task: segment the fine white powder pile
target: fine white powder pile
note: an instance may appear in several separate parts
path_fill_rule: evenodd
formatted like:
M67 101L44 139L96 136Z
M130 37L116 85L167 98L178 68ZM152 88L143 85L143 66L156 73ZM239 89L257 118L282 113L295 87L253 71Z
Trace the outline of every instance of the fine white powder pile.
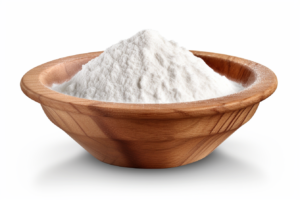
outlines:
M166 103L187 102L214 98L236 93L244 88L239 84L231 81L215 72L201 59L195 56L189 51L173 41L169 41L162 37L158 32L151 30L143 30L127 40L124 40L108 48L99 56L82 66L82 70L77 73L71 80L59 85L53 85L52 89L58 92L77 97L109 102L130 103Z

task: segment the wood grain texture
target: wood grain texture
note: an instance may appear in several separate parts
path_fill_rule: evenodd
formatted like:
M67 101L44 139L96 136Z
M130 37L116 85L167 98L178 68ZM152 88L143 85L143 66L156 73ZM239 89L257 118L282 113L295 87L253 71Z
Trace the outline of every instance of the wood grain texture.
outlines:
M242 83L247 89L239 93L214 99L183 103L161 104L134 104L112 103L83 99L58 93L48 88L54 83L61 83L69 79L80 70L81 66L102 52L89 53L67 57L46 63L31 70L24 75L21 82L22 91L30 98L40 103L45 113L52 122L63 130L95 157L104 162L115 165L127 167L150 168L164 168L180 166L194 162L203 158L209 154L220 144L236 130L252 118L260 102L270 96L275 90L277 86L277 78L271 70L255 62L231 56L206 52L192 51L195 56L199 56L214 70L232 80Z

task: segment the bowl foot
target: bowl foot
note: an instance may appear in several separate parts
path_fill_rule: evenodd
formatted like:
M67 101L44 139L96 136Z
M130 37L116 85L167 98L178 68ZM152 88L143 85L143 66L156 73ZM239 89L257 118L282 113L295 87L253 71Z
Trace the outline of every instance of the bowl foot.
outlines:
M113 165L125 167L140 168L169 168L176 167L192 163L204 158L208 155L227 138L236 130L231 130L229 131L212 135L193 138L181 139L162 141L120 141L103 138L98 138L79 135L78 134L68 133L70 136L97 159L103 162Z

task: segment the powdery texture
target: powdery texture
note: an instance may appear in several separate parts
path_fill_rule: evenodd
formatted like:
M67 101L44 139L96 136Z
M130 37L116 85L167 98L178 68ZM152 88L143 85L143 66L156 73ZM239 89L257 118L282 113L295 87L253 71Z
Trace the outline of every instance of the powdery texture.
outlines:
M239 84L231 81L215 72L201 59L195 56L190 52L173 41L168 41L153 30L144 30L130 38L122 41L108 48L99 56L85 64L79 72L70 80L62 84L53 86L52 89L58 92L77 97L82 98L111 102L128 103L164 103L187 102L220 97L241 91L244 88Z

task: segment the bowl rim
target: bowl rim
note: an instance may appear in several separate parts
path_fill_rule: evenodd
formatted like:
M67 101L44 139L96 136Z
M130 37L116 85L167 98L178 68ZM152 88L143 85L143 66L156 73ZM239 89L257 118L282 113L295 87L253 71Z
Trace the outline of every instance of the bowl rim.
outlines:
M157 119L182 118L186 118L217 114L228 112L256 104L270 96L276 90L278 82L276 75L268 68L258 63L238 57L228 55L209 52L197 51L191 51L195 56L199 57L204 56L232 62L247 68L254 73L256 80L251 85L240 92L229 95L211 99L188 102L161 104L140 104L122 103L106 102L79 98L63 94L50 89L41 82L41 75L45 75L46 71L52 67L62 64L79 60L88 59L92 59L100 55L103 51L94 52L75 55L62 58L51 61L38 66L28 71L23 77L21 81L21 89L29 98L42 104L42 105L66 111L94 116L102 115L108 117L124 118Z

